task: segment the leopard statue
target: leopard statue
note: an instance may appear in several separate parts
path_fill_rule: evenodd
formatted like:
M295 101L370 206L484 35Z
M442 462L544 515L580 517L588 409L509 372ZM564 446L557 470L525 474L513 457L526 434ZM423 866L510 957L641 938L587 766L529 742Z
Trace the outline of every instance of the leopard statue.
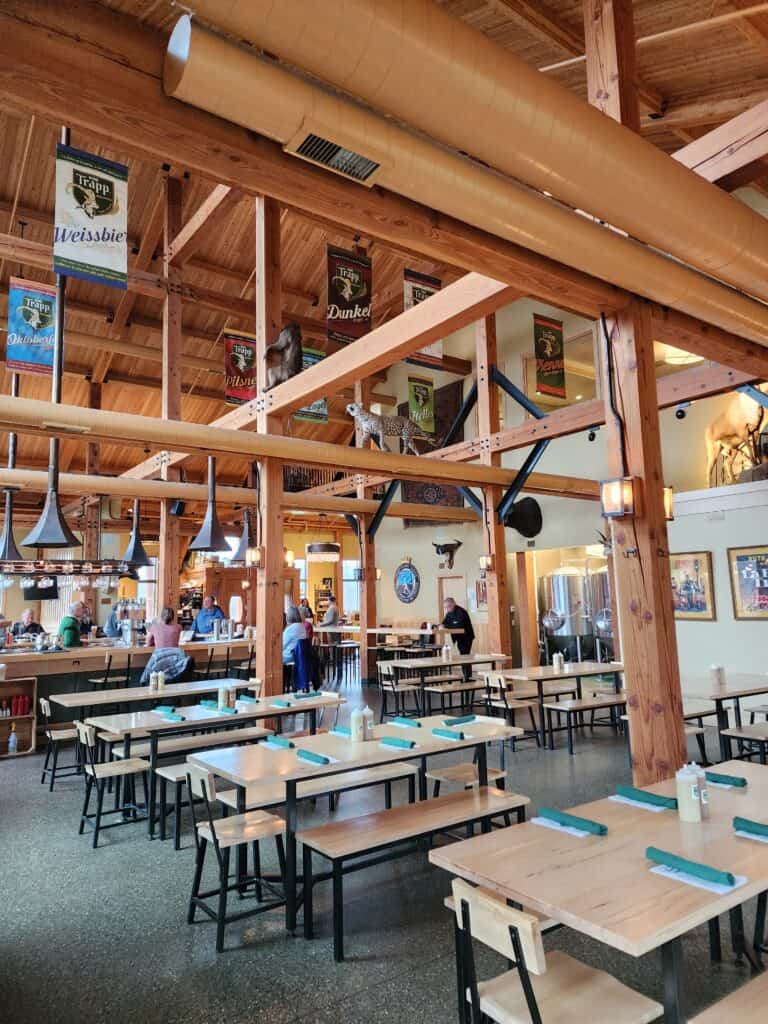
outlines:
M367 438L374 436L382 450L389 450L385 438L390 437L399 437L406 453L410 451L417 456L421 454L413 443L415 439L426 441L431 447L438 447L437 443L430 437L415 423L407 417L379 415L365 409L357 403L351 403L346 406L346 413L351 416L361 431L361 443L364 444Z

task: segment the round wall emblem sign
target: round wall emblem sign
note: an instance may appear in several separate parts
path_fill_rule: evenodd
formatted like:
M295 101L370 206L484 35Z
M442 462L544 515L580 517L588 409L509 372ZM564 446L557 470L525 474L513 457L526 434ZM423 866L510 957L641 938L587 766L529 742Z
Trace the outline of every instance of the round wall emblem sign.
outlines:
M412 603L418 595L420 590L420 576L418 571L414 565L410 562L402 562L397 567L394 574L394 587L396 595L401 602L406 603Z

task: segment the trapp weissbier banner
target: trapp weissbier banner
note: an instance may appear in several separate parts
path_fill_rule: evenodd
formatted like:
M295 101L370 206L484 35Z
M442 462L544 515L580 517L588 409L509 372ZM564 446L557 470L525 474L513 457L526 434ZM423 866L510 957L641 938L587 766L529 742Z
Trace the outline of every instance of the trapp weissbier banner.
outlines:
M56 192L54 234L54 269L56 273L126 289L127 279L127 197L128 167L58 143L56 165Z
M11 277L9 284L8 307L8 328L6 348L6 368L14 372L50 375L52 371L56 312L56 288L50 285Z
M441 283L439 279L422 274L405 267L404 272L404 307L406 311L424 301L441 290ZM425 356L433 359L441 359L443 355L443 341L439 340L428 345L417 353L407 361L418 362L420 357Z
M327 251L328 285L327 330L328 338L345 344L361 337L371 330L372 280L371 260L367 257L328 246Z
M540 314L534 314L534 347L536 363L536 391L541 394L564 399L566 395L563 329L562 322Z

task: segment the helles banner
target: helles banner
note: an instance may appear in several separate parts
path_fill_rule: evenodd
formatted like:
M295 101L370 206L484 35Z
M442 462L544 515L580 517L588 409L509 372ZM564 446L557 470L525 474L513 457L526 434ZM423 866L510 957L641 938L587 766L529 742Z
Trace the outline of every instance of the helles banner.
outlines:
M8 308L8 328L6 348L6 368L14 372L47 375L52 373L56 313L56 290L54 286L12 277L9 283Z
M404 312L422 302L441 290L441 280L404 268ZM433 360L443 359L443 341L439 340L427 346L408 360L409 362L416 363L423 357Z
M346 344L363 336L371 330L372 290L372 262L368 257L327 246L328 287L327 330L329 339Z
M125 289L127 284L127 199L128 167L64 145L60 143L57 147L54 237L54 269L56 273Z
M536 362L536 391L541 394L564 399L566 394L563 328L562 322L540 314L534 314L534 346Z
M318 398L307 406L300 409L294 414L294 419L316 422L327 422L328 416L327 400L323 398ZM323 360L326 354L322 351L310 348L304 347L302 351L302 371L314 365Z
M435 426L434 381L430 378L413 375L408 375L408 417L427 433L434 434Z
M237 331L224 331L222 335L225 357L225 402L229 404L242 405L257 398L257 354L256 339L254 335Z

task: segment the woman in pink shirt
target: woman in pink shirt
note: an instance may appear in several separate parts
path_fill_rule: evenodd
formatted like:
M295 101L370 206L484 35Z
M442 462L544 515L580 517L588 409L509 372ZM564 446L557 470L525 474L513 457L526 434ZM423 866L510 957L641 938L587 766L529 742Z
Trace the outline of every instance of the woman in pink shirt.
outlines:
M146 645L161 648L178 647L179 639L182 628L179 624L174 622L174 612L172 608L166 607L161 611L160 621L154 621L147 633Z

